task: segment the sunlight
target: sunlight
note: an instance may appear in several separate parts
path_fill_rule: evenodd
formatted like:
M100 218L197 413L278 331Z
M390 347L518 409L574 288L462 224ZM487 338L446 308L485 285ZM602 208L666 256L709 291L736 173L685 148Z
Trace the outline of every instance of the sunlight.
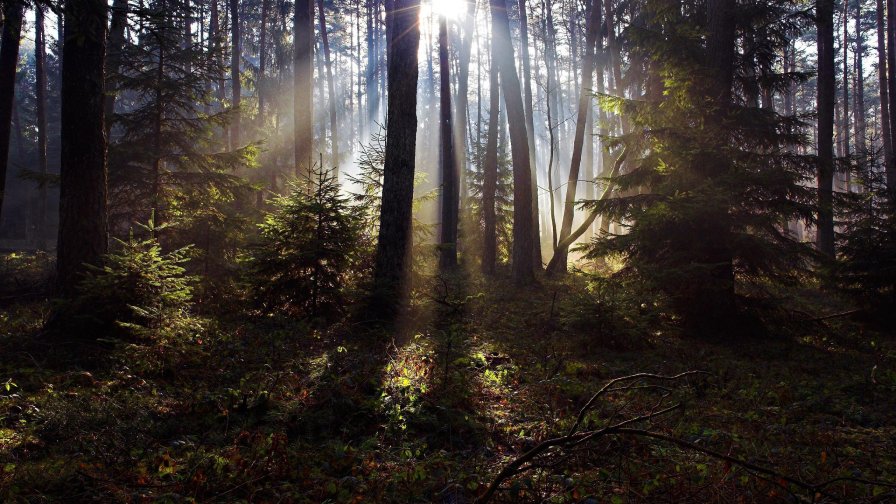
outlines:
M432 9L434 13L452 20L460 19L468 8L468 2L464 0L432 0Z

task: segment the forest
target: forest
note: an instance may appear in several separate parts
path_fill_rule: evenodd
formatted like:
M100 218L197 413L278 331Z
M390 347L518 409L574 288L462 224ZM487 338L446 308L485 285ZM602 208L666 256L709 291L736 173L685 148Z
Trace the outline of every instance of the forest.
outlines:
M512 503L896 503L896 0L0 0L0 502Z

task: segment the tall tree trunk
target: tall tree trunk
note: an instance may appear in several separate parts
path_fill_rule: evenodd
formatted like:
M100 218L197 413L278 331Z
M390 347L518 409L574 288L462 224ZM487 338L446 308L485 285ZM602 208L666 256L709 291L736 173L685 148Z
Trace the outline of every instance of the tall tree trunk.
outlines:
M455 156L460 176L460 187L461 201L466 201L469 193L466 179L468 152L468 140L472 144L472 129L469 123L469 79L472 50L472 44L475 37L475 16L476 7L475 3L468 3L468 11L463 14L463 32L459 54L458 68L457 93L455 132ZM463 215L467 223L469 214L467 212Z
M294 33L295 46L293 58L294 68L294 149L295 175L299 177L308 176L313 165L313 148L314 126L313 99L313 65L314 61L313 52L314 39L313 8L312 0L297 0L295 4Z
M105 0L68 0L64 9L66 37L63 48L61 131L60 220L57 262L57 290L65 297L73 294L84 270L84 264L99 265L108 248L106 143L104 121L104 73L107 27L107 6Z
M374 13L378 13L378 2L375 0L367 0L366 6L367 18L367 75L366 84L367 106L367 120L368 128L372 133L378 120L377 113L379 107L379 99L377 82L378 72L378 50L376 46L377 39L374 28Z
M834 0L816 0L818 71L817 100L818 118L818 149L817 166L818 218L816 244L819 251L832 259L835 254L833 203L834 153L833 139L835 102L836 98L834 32Z
M506 0L490 0L493 37L493 42L496 46L496 60L500 74L500 81L505 103L510 131L514 189L512 277L517 285L528 285L534 282L533 214L531 166L529 157L529 145L521 86L516 70L514 53L511 41Z
M19 49L25 3L19 0L10 0L3 4L3 13L4 21L2 29L2 46L0 46L0 213L3 205L7 171L10 152L10 139L14 106L16 72L19 55Z
M886 39L887 61L887 89L889 117L890 118L891 150L896 151L896 1L892 0L886 0ZM894 152L887 169L889 173L893 173L893 183L889 187L893 194L894 201L896 201L896 152Z
M388 52L388 117L380 224L374 275L374 289L371 302L372 315L392 321L399 314L406 301L410 253L413 238L412 224L417 118L418 53L420 38L419 20L420 0L393 0L387 8L387 22L389 35Z
M484 230L483 239L482 272L487 275L492 275L496 272L497 249L496 195L498 172L498 139L499 135L500 103L499 76L496 53L496 45L491 43L491 63L489 71L489 90L490 94L489 119L483 167L483 192L482 197Z
M893 150L893 140L891 126L891 114L888 81L888 66L886 44L886 31L884 4L883 0L877 0L876 5L877 50L878 56L878 69L880 101L882 141L884 153L887 188L891 195L891 200L896 202L896 161Z
M323 48L323 53L326 69L326 74L329 97L329 101L330 129L332 158L331 163L335 171L335 175L338 181L339 169L339 138L337 130L338 128L338 98L336 94L335 87L328 34L326 24L326 20L323 0L318 0L318 12Z
M843 63L843 115L842 119L843 147L844 157L848 160L851 156L850 139L849 98L849 86L850 82L849 75L848 25L849 19L849 2L844 0L843 23L843 39L842 43ZM846 181L850 175L846 172ZM848 181L847 183L847 192L848 190Z
M269 8L270 0L262 0L262 8L260 24L259 70L257 81L258 107L259 123L263 125L265 123L266 107L267 76L266 75L268 54L268 26Z
M579 97L578 112L572 155L566 191L564 210L560 234L560 243L571 234L575 210L576 195L583 153L585 131L588 121L588 112L591 106L591 95L587 92L582 92ZM601 24L601 9L596 6L591 11L591 15L587 25L586 43L582 74L582 90L589 90L593 88L593 81L595 52L597 37ZM566 271L568 258L568 247L556 249L548 267L548 274L555 274Z
M128 0L113 0L106 63L107 94L105 101L105 124L107 141L110 137L110 133L117 95L117 88L109 85L115 82L120 70L122 52L125 41L125 31L127 23L128 5Z
M855 53L854 57L855 63L855 119L856 141L856 151L863 163L868 152L866 142L866 119L864 85L864 76L863 59L865 54L864 45L864 31L862 25L862 2L856 2L856 8L854 22L856 37Z
M457 160L455 156L452 116L450 73L447 20L444 15L439 18L439 57L440 79L440 161L442 189L441 207L441 218L440 271L445 272L453 270L457 267L457 251L459 200L459 176Z
M39 182L38 209L38 214L36 223L37 247L42 250L46 250L47 246L46 225L48 157L47 147L48 143L47 120L46 106L47 98L48 77L46 63L45 7L41 5L35 5L35 92L36 110L38 167L41 177Z
M232 106L235 112L230 128L231 142L231 148L234 149L240 147L241 137L241 99L242 98L240 65L242 45L241 36L241 24L239 8L239 0L229 0L230 10L231 34L232 39L231 56L232 101Z
M522 63L524 99L527 129L528 133L531 168L531 176L533 223L533 245L534 267L539 270L543 267L539 219L537 158L534 123L534 116L531 68L529 48L527 0L518 0L520 24L520 42Z

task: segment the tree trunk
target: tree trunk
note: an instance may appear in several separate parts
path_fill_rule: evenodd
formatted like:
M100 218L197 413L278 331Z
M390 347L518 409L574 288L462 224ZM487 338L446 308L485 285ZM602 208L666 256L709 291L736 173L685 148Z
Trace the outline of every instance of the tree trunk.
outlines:
M834 34L834 0L816 0L818 70L817 103L818 117L818 156L817 166L818 218L816 244L819 251L831 259L835 254L833 204L834 152L833 138L834 126L834 112L836 96Z
M894 158L890 117L890 102L888 86L888 69L886 45L885 41L886 33L884 6L883 0L876 0L876 16L879 90L880 94L880 104L882 140L885 162L887 188L891 195L891 200L896 201L896 162Z
M36 223L37 247L42 250L47 250L46 222L48 158L47 146L48 142L47 121L47 114L46 110L48 78L46 66L46 51L45 18L44 6L38 4L35 8L35 92L36 110L38 167L40 174L39 189L38 214Z
M862 7L861 2L857 2L854 20L854 24L856 33L855 60L855 119L856 141L856 151L860 158L860 162L865 162L868 152L866 142L866 120L864 86L864 76L863 59L865 55L862 22Z
M242 98L240 65L241 55L241 33L239 5L239 0L229 0L232 43L231 52L232 105L235 112L230 128L231 144L231 148L235 149L240 147L241 137L241 98Z
M332 67L331 55L328 35L326 26L324 6L323 0L318 0L318 12L323 48L323 52L326 70L329 98L330 130L332 153L332 158L331 162L335 171L335 175L338 181L339 169L339 138L337 130L338 128L338 101L335 89L335 85Z
M387 8L387 22L389 35L388 52L388 117L380 224L374 276L374 289L371 302L372 316L392 321L406 303L408 273L410 268L409 255L413 239L412 224L417 118L418 53L420 38L419 20L420 0L393 0Z
M459 203L459 177L457 160L455 156L452 118L450 72L447 19L440 15L439 26L439 57L440 79L440 141L441 151L440 160L442 191L440 259L439 263L440 271L447 272L457 268L457 247Z
M591 95L587 92L582 92L579 97L578 112L572 155L566 191L564 211L560 231L560 243L571 234L575 210L576 195L583 153L585 131L588 121L588 112L591 106ZM593 88L593 82L595 51L597 37L601 24L601 9L596 6L591 11L591 15L587 25L586 44L583 62L582 81L582 90L589 90ZM548 268L548 274L555 274L566 271L569 247L563 247L556 250Z
M259 124L264 125L266 112L266 75L268 54L268 44L267 29L269 13L269 6L270 0L262 0L262 9L260 23L260 38L259 61L259 68L257 82L258 106Z
M513 168L514 196L513 201L514 210L512 272L514 282L518 285L528 285L534 282L533 212L531 167L529 156L529 143L526 128L526 121L520 83L516 70L514 53L511 41L507 9L505 0L490 0L493 37L493 43L496 47L496 55L495 62L498 66L501 86L504 97L510 131Z
M844 156L847 160L851 157L850 138L851 134L849 114L849 83L848 34L849 10L849 2L844 2L843 21L843 38L842 42L843 64L843 115L842 119L843 147ZM845 173L847 192L849 186L848 181L849 173Z
M891 149L896 150L896 1L892 0L886 0L886 34L887 62L886 66L887 70L887 94L889 102L888 106L890 122L890 135ZM893 194L894 201L896 201L896 152L894 152L887 169L889 173L893 173L893 183L889 187Z
M107 8L105 0L70 0L65 3L65 40L63 48L61 127L60 220L57 262L57 285L60 295L67 296L74 294L86 264L99 265L108 249L106 144L104 122L104 69L106 46Z
M496 53L496 45L491 43L491 63L489 74L489 86L490 98L488 131L483 170L483 192L482 197L484 229L483 239L482 272L487 275L492 275L496 272L497 248L496 195L498 172L498 147L500 108L499 76Z
M24 9L25 4L19 0L11 0L4 3L3 9L2 46L0 46L0 212L2 212L7 171L10 152L10 139L12 128L12 119L15 102L15 84Z
M310 175L313 163L313 139L314 125L313 102L313 48L314 40L313 7L312 0L297 0L295 5L294 32L295 46L293 59L294 65L294 148L295 176L301 177Z
M537 155L535 139L533 99L531 69L529 49L528 20L526 4L528 0L518 0L519 7L521 50L525 112L528 135L531 167L531 176L533 223L533 243L534 267L539 270L543 267L539 218L537 163Z
M110 133L117 95L117 88L108 84L114 82L120 70L122 52L125 41L125 31L127 23L128 5L127 0L114 0L112 7L111 19L107 53L106 64L107 93L105 101L105 124L107 141L110 137Z

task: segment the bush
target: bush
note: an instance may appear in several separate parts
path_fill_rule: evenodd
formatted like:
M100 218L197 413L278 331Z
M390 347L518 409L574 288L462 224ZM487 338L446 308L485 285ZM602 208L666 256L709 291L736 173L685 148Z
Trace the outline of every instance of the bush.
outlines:
M183 264L189 260L191 247L185 247L164 254L156 237L158 229L151 218L149 224L139 226L148 233L149 238L137 239L132 231L128 241L116 240L117 250L106 255L104 267L91 267L79 288L79 294L61 309L66 329L82 333L90 331L95 335L119 337L154 338L179 336L197 332L201 326L190 315L195 277L187 275Z
M330 318L343 311L346 299L345 289L357 279L352 276L362 274L366 269L361 260L361 243L362 213L349 203L349 199L341 194L337 180L330 171L320 170L293 185L290 193L273 201L275 208L260 226L261 240L252 259L254 288L263 311L268 313L280 311L293 316Z

